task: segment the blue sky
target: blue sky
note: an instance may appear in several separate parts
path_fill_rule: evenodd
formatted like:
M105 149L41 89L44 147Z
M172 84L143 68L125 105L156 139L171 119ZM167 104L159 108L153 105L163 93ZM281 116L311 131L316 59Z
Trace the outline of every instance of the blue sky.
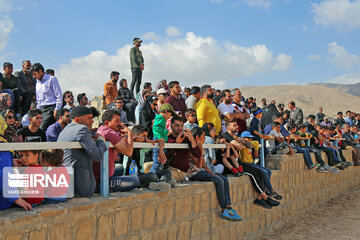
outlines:
M122 0L95 1L87 0L70 1L36 0L32 1L20 0L0 0L0 62L11 61L18 70L23 59L29 59L33 62L40 62L47 68L54 68L64 90L71 89L75 92L87 91L91 95L101 94L103 84L108 80L110 71L118 70L124 78L130 79L129 54L132 38L137 37L144 39L142 49L145 61L143 80L155 83L161 79L178 80L185 86L191 86L196 84L211 83L218 87L240 87L244 85L302 84L313 82L334 82L353 83L360 82L360 0L319 0L315 1L285 0L208 0L151 1L145 0L132 1Z

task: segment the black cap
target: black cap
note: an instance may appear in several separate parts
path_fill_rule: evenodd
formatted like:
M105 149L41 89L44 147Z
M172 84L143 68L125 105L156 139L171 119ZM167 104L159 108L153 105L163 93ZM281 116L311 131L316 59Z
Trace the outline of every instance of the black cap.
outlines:
M9 62L5 62L4 61L3 68L6 68L8 66L13 66L13 64Z
M83 106L77 106L73 108L71 112L71 119L73 119L77 117L83 116L88 114L92 114L93 112L90 108Z

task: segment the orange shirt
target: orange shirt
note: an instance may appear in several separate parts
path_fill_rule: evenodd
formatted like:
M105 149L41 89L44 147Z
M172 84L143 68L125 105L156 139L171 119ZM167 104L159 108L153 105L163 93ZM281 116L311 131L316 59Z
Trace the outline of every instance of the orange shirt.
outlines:
M104 84L104 93L106 104L107 106L110 103L115 101L115 99L118 95L117 84L114 84L111 79L110 81Z

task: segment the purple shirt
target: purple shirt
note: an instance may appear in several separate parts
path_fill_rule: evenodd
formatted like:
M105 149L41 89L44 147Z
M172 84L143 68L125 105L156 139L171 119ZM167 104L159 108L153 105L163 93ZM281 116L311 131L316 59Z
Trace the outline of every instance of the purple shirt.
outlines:
M168 103L172 105L175 111L179 111L181 112L184 119L186 118L185 116L185 112L187 108L186 107L185 101L181 96L180 94L178 98L175 98L172 94L166 98L164 102L164 103Z
M45 74L42 79L43 80L37 80L36 85L36 92L37 108L40 109L48 105L56 105L55 110L57 110L61 109L62 105L62 92L57 79L56 77L46 74Z

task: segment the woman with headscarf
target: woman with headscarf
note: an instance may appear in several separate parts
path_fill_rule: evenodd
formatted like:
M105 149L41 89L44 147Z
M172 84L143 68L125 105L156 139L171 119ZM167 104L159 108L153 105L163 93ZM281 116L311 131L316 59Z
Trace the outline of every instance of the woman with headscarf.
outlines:
M205 153L205 161L209 169L214 173L220 174L221 175L224 171L224 166L216 160L216 150L213 148L206 148L204 149ZM215 128L213 123L206 123L201 127L204 129L205 135L205 140L204 144L215 144L216 128Z
M10 94L6 93L1 93L0 96L0 111L3 112L9 109L10 109L12 103Z
M0 210L6 209L11 207L15 204L25 209L26 210L32 210L32 206L16 194L17 190L16 188L6 187L8 188L3 188L4 185L3 180L8 178L3 178L3 169L6 167L13 167L13 152L11 151L0 151L0 187L1 191L0 196ZM7 143L6 139L3 137L5 129L8 127L4 118L0 115L0 144L3 143ZM11 197L4 198L4 191L10 192L11 196ZM11 171L5 171L13 174L13 172ZM4 183L7 185L9 184Z
M267 105L267 109L265 109L263 113L263 117L261 119L261 125L262 129L269 124L271 124L273 121L273 116L276 114L280 114L275 104L271 103L272 104Z
M159 81L156 86L156 91L157 91L162 88L166 90L168 90L167 80L163 79L164 80Z
M8 125L7 129L4 132L4 137L7 141L8 142L21 142L23 141L21 136L19 136L16 134L19 129L23 127L19 121L17 121L15 113L13 110L8 110L3 114L7 125Z
M149 129L148 130L149 139L152 139L153 135L152 130L153 120L155 119L156 113L157 115L156 109L158 98L152 95L148 96L147 96L145 101L142 107L140 115L140 125L145 127Z

